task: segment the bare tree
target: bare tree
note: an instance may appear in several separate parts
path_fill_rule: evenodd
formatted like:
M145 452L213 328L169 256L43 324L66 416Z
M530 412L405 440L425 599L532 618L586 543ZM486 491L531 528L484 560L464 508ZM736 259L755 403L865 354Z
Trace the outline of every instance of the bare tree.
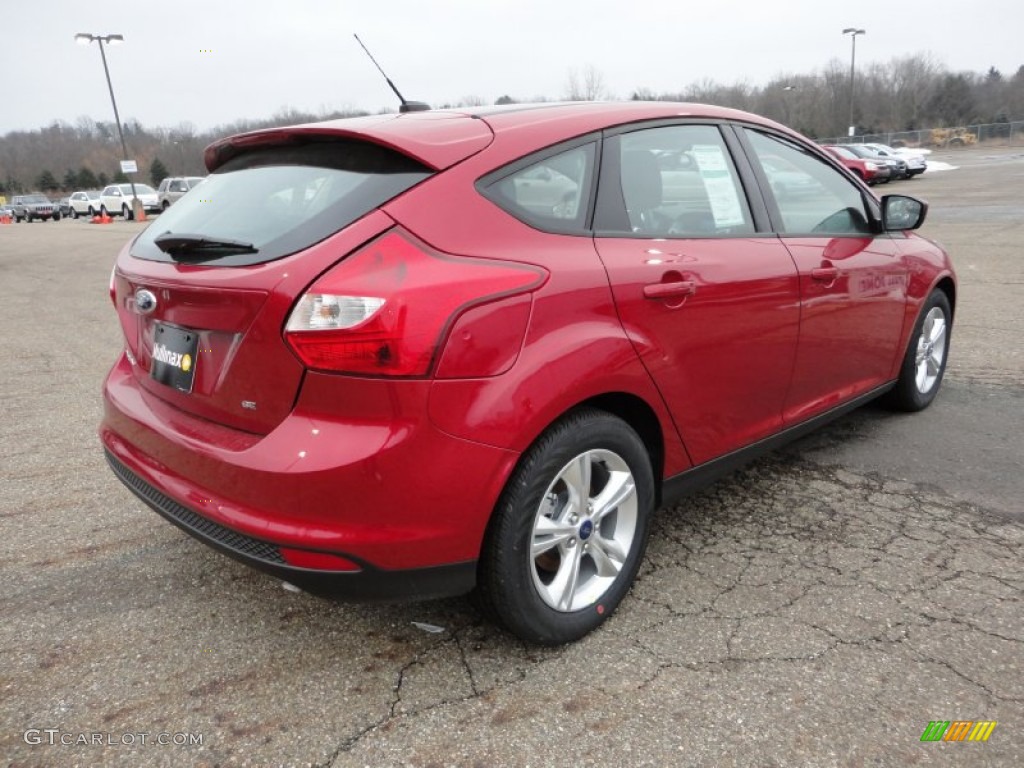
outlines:
M569 69L564 93L566 99L570 101L597 101L608 97L608 93L603 74L589 63L584 69L581 76L574 67Z

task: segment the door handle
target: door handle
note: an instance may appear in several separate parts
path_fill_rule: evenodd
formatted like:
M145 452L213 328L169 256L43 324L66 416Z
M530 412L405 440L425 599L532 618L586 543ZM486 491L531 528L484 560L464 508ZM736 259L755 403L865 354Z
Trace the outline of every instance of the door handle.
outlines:
M654 299L659 299L682 298L695 294L696 290L696 284L692 281L678 281L674 282L657 283L644 286L643 291L645 298Z
M839 277L839 269L835 267L820 267L811 270L811 277L816 280L824 282L833 282Z

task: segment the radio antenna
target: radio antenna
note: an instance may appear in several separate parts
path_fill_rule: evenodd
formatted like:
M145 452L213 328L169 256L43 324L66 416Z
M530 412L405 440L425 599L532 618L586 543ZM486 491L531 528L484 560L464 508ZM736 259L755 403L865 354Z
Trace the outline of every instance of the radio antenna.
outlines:
M432 108L424 102L406 100L395 85L387 75L357 34L353 34L356 40L384 78L388 85L398 98L400 102L399 112L403 113L421 111L428 111Z

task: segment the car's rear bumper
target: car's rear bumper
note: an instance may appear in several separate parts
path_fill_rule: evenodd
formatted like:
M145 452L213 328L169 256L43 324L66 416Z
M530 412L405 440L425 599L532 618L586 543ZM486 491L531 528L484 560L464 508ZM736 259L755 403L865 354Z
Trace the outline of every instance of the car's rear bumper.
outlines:
M297 567L286 562L280 546L242 534L213 522L178 503L133 472L108 451L104 451L106 458L115 475L139 498L160 515L200 541L244 563L316 595L354 600L422 599L464 594L474 587L476 579L476 561L413 569L390 570L377 568L367 563L357 563L360 567L355 570L329 570Z
M140 388L132 365L123 355L109 375L104 389L105 411L99 433L114 473L153 509L205 543L312 592L356 599L437 596L469 591L475 580L475 567L488 519L519 454L454 437L434 428L427 416L426 399L431 382L379 382L309 374L293 412L265 437L239 432L192 417ZM360 420L343 413L348 404L363 414ZM368 395L374 386L385 391Z

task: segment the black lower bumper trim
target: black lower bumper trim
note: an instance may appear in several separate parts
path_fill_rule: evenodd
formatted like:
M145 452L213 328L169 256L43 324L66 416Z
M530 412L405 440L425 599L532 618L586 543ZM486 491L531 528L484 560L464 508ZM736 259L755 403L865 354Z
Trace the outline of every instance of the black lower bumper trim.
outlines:
M471 561L425 568L402 570L389 570L377 568L345 552L329 552L360 564L360 571L323 571L292 566L286 563L277 544L253 538L212 521L167 496L137 475L106 449L106 458L116 476L139 498L156 512L198 540L244 563L290 583L305 591L323 597L356 601L429 599L463 594L473 590L476 580L476 561Z

